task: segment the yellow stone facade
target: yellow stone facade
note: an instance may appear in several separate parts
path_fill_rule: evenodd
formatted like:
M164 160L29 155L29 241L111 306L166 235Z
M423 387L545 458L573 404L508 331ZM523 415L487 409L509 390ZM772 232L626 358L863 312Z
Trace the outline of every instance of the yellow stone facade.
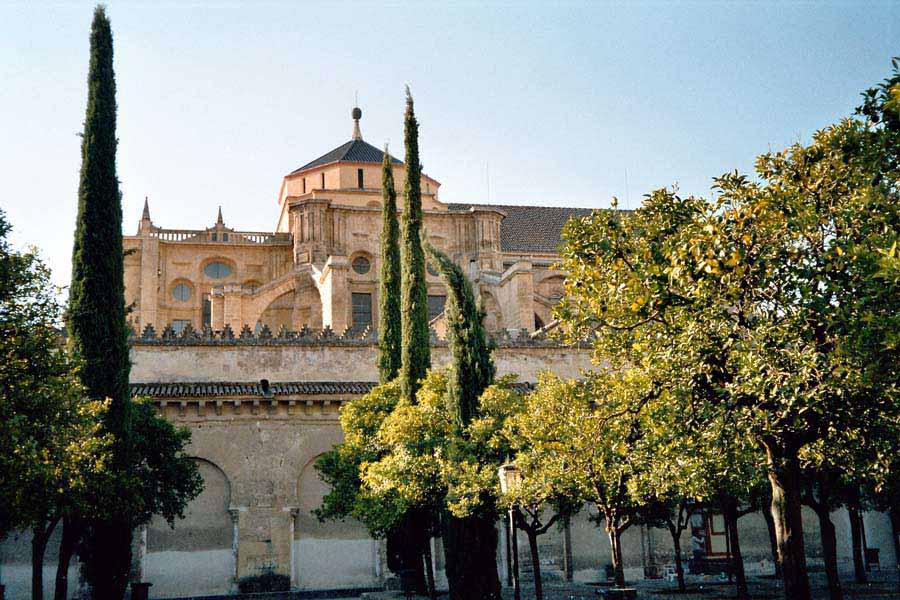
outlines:
M246 232L227 227L220 212L216 224L205 230L168 229L153 224L147 204L135 235L125 237L126 260L125 267L126 297L133 329L143 331L149 324L159 333L166 327L221 330L226 324L234 331L266 325L272 330L330 327L335 332L377 324L381 218L381 152L358 138L284 177L277 198L277 226L274 232ZM422 179L424 221L429 241L466 268L488 311L488 329L533 330L551 322L551 307L562 292L563 275L553 267L558 257L554 246L504 245L504 222L512 209L520 219L542 220L544 210L557 215L557 228L543 233L558 240L561 210L530 207L447 204L439 198L440 183L426 174ZM437 307L445 293L437 275L428 273L428 287ZM393 167L397 190L403 190L406 166L396 160ZM354 293L358 306L354 316Z

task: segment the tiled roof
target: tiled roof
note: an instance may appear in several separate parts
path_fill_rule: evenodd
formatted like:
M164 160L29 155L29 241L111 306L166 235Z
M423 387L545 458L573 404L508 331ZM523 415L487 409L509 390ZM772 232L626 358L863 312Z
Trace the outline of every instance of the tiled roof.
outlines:
M459 204L451 203L448 208L453 211L466 211L473 207L495 208L505 212L506 216L501 223L501 250L509 252L556 252L560 244L560 238L563 227L570 218L590 215L593 209L557 207L473 204Z
M262 386L257 382L176 382L172 383L135 383L130 385L132 396L147 396L153 398L185 398L231 396L262 396ZM271 382L270 391L275 395L359 395L369 392L377 384L373 382L349 382L324 381L320 382ZM515 383L513 387L521 392L529 391L534 386L529 383Z
M139 383L131 384L132 396L148 396L158 398L181 397L238 396L262 396L262 387L259 382L176 382L174 383ZM324 381L322 382L272 382L269 388L274 395L319 395L364 394L371 390L376 384L372 382L346 382Z
M292 174L316 167L336 162L347 162L382 163L384 154L383 151L362 140L351 140L318 158L300 167L292 172ZM391 156L392 163L397 164L402 164L401 160Z

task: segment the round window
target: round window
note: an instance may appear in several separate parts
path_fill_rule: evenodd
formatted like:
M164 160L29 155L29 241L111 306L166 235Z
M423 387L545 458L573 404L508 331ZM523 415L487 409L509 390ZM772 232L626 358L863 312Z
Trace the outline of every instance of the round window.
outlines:
M190 299L191 293L191 288L187 284L181 283L175 286L173 290L173 296L176 300L181 301L186 301Z
M358 274L363 275L369 272L371 268L371 264L368 258L361 256L357 256L352 262L352 267L354 271Z
M427 270L429 274L436 277L439 276L439 272L437 270L432 264L429 260L427 263Z
M218 262L211 262L204 267L204 272L209 278L218 279L226 277L231 274L231 269L229 265L225 263L216 261Z

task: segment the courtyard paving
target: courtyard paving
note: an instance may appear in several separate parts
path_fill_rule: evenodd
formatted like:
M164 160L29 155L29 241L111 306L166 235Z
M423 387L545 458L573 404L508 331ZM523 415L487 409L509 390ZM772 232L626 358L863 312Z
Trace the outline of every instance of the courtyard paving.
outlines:
M715 600L735 598L734 585L714 579L689 579L688 584L691 593L681 594L674 589L674 584L659 580L646 580L628 584L637 589L638 598L642 600ZM870 573L870 582L864 585L856 584L846 580L842 582L845 600L900 600L900 584L893 572ZM601 597L597 594L598 587L584 584L553 582L546 582L544 586L544 600L596 600ZM780 581L764 577L752 577L748 580L752 600L780 600L784 598ZM811 573L814 600L827 600L828 596L824 574ZM363 595L368 600L391 600L403 598L401 594L381 592ZM521 600L533 600L533 586L523 583ZM504 589L503 600L513 600L513 594L511 589Z

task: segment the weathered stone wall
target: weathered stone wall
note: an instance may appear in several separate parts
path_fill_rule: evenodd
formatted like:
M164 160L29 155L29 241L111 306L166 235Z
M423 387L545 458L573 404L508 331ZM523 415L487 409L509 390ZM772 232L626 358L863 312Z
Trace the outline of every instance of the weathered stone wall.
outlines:
M132 362L131 383L147 382L256 381L264 378L274 381L377 381L376 350L373 344L341 345L178 345L173 343L164 345L133 344L131 354ZM563 377L580 377L581 371L590 368L590 353L586 349L537 346L499 347L493 354L499 374L518 373L520 381L535 382L542 371L552 371ZM445 345L433 348L433 364L440 367L449 363L449 353Z

